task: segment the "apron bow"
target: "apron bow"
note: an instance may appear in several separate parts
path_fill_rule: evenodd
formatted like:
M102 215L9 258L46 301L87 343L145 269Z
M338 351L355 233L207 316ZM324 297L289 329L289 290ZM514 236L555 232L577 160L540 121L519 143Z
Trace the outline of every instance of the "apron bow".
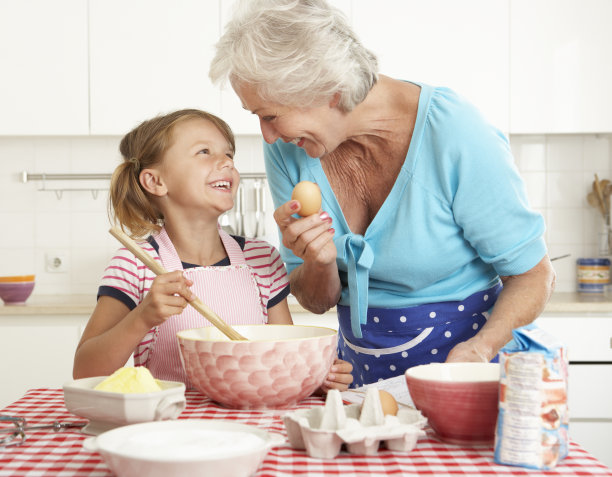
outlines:
M347 234L339 238L338 249L343 250L346 256L350 304L351 328L354 336L362 338L361 325L367 323L369 273L374 261L374 255L371 247L363 236L355 234Z

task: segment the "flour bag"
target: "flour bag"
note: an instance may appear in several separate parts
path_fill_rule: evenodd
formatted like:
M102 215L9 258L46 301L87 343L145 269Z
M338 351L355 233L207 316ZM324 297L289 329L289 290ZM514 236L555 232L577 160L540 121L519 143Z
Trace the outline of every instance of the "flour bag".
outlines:
M500 378L499 411L496 431L494 460L499 464L512 465L536 469L551 469L567 455L569 442L568 433L569 416L567 402L568 370L567 349L557 339L539 328L531 325L513 331L513 340L500 351L499 359L501 372Z

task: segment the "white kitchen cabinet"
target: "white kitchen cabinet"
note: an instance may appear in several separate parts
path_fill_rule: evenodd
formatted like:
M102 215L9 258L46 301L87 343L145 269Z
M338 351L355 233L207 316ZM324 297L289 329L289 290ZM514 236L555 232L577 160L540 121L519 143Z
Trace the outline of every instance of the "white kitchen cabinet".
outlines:
M56 0L52 2L45 0L1 0L0 5L0 56L2 72L0 76L0 135L74 135L89 134L88 102L88 87L87 2L80 0Z
M382 2L373 2L369 0L353 0L353 21L355 30L365 46L377 54L381 73L394 77L439 86L447 86L464 96L480 109L486 118L504 132L509 130L509 86L508 37L509 25L508 0L464 0L460 2L453 0L386 0Z
M76 347L89 317L84 315L57 316L51 315L42 316L12 315L2 315L0 319L0 374L3 378L3 384L0 388L0 408L17 400L29 389L46 387L57 388L72 379L73 360Z
M510 131L517 134L538 133L594 133L612 131L612 27L612 2L604 0L511 0L510 59L511 86Z
M568 404L570 416L569 434L572 439L605 464L612 467L612 405L612 315L597 315L577 317L564 315L542 315L536 322L538 326L555 336L566 344L570 361L568 384Z
M213 46L219 35L219 2L192 0L179 0L172 2L161 0L90 0L90 85L91 135L123 135L142 121L159 114L182 108L200 108L220 116L220 92L208 79L208 70L213 54Z

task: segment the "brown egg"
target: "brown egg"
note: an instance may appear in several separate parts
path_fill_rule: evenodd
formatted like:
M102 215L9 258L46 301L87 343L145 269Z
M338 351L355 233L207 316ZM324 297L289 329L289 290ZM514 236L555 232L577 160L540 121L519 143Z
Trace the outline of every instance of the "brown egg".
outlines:
M298 214L303 217L318 213L321 208L322 199L319 186L315 183L308 181L301 181L294 187L291 198L292 200L296 200L300 203L301 207Z
M379 390L379 393L382 410L384 415L397 415L398 410L398 406L397 402L393 396L393 395L388 392L383 390Z

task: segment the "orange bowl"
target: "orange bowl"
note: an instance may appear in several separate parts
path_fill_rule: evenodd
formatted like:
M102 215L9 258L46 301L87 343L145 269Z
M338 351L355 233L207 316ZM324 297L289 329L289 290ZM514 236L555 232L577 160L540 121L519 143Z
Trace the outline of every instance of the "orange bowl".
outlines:
M415 405L428 420L430 426L441 440L457 445L493 445L498 413L499 372L499 363L433 363L409 368L405 374L408 389Z
M0 283L5 283L26 282L31 282L35 281L35 275L22 275L18 276L0 276Z

